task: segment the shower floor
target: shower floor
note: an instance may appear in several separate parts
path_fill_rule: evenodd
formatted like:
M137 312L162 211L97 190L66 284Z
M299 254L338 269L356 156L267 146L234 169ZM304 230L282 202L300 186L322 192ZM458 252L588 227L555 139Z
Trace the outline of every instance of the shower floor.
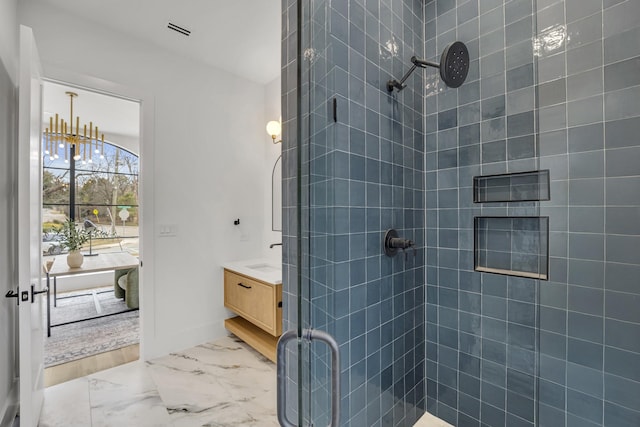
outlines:
M418 420L414 425L414 427L453 427L453 426L442 420L429 413L425 413L425 415Z

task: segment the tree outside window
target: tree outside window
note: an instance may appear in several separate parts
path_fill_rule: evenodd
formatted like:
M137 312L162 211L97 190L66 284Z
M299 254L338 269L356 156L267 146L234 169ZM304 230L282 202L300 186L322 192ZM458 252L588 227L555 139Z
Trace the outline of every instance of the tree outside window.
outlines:
M64 154L60 148L58 159L46 154L43 165L43 255L54 255L61 252L56 240L56 232L68 218L74 216L77 224L90 226L94 226L92 242L93 251L102 252L127 250L137 255L138 250L139 226L138 172L139 168L138 156L117 146L104 142L104 159L95 154L93 162L79 160L75 162L75 171L70 164L74 160L64 161Z

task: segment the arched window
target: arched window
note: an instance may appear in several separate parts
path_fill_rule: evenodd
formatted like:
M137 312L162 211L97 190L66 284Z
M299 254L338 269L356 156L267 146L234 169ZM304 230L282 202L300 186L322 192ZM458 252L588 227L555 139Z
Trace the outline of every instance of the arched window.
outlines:
M44 157L43 162L43 254L54 255L62 251L56 241L56 231L66 219L71 218L78 223L89 227L94 226L93 235L93 251L120 251L124 249L137 253L139 232L138 195L138 181L139 161L137 155L120 147L105 142L103 154L94 154L92 160L82 159L73 161L72 156L60 149L57 156L47 152L43 146Z

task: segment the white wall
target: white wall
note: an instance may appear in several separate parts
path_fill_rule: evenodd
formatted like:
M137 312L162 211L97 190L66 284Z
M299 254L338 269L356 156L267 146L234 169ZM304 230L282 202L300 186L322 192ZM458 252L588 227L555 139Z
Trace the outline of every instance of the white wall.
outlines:
M2 0L0 3L0 59L13 82L17 82L18 62L18 57L17 53L18 47L17 10L18 0Z
M14 271L15 260L13 256L15 252L13 235L15 215L14 205L15 186L13 161L15 154L16 111L17 47L17 36L18 32L16 12L18 0L1 0L0 5L0 426L5 416L9 417L9 405L15 404L12 388L17 375L16 364L16 336L15 332L17 313L15 299L4 299L5 293L16 285Z
M270 243L282 243L282 233L272 231L272 206L271 193L272 189L271 172L278 157L281 153L282 144L273 144L271 138L266 131L266 124L268 121L281 119L281 79L278 77L265 86L265 122L263 127L264 131L264 141L268 148L268 156L266 161L270 169L269 176L264 182L264 193L266 194L265 205L264 222L265 236L266 240L263 246L265 252L264 257L277 263L280 264L282 259L282 246L277 246L269 248ZM277 184L280 186L278 190L281 192L281 184Z
M145 187L153 192L143 207L143 222L152 218L154 235L143 235L145 248L143 274L144 357L148 358L210 340L224 334L223 319L228 316L222 302L222 261L264 256L265 234L265 193L262 182L270 180L272 163L269 145L265 143L265 90L263 86L172 54L148 43L126 37L99 24L73 18L42 2L22 0L19 5L19 21L33 28L46 76L49 70L83 74L106 80L149 95L145 102L153 104L153 140L148 133L142 135L141 152L141 169ZM175 225L177 232L175 237L157 237L158 231L162 225ZM150 302L156 307L152 319L144 311ZM233 219L241 219L240 226L233 226ZM153 163L153 170L144 169Z

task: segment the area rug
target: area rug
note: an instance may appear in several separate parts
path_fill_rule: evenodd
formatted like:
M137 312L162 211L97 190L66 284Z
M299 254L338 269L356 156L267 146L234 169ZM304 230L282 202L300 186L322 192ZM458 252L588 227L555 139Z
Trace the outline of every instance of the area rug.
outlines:
M110 316L51 328L51 337L45 337L45 367L53 366L138 343L139 339L139 311L130 311ZM97 289L93 291L86 291L62 294L58 300L57 307L51 307L52 325L124 310L126 306L123 301L118 299L107 289Z
M112 288L97 288L92 290L76 291L62 294L58 296L57 306L53 306L53 298L52 296L51 319L51 324L54 325L93 317L107 314L120 312L129 310L123 299L116 298Z

